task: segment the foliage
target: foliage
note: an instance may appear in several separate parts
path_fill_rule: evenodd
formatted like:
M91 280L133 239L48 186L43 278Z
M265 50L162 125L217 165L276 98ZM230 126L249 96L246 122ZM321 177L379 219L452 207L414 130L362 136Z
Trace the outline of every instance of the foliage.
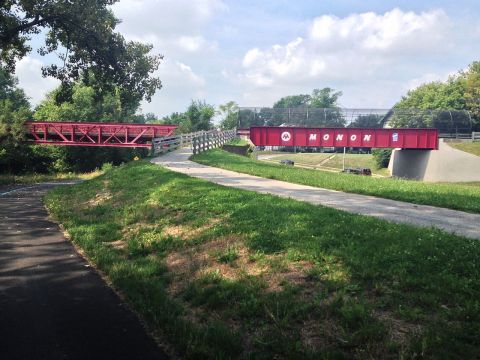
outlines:
M61 86L49 94L38 106L34 115L35 120L55 121L104 122L128 122L134 120L143 120L142 118L131 114L131 108L123 110L120 91L104 92L98 95L93 86L87 86L79 82L71 87L71 102L57 103L56 97L62 90ZM48 170L65 172L71 171L80 172L91 171L102 166L106 162L110 162L116 165L130 160L139 155L145 155L145 149L106 148L65 147L49 147L48 151L52 160L52 164Z
M480 351L479 332L480 269L477 265L480 254L480 243L432 229L401 225L283 198L220 186L172 172L151 164L139 161L115 168L100 177L72 187L58 187L46 196L46 204L52 214L61 221L71 237L124 294L132 306L143 315L152 330L162 332L182 357L193 359L259 358L264 359L333 359L366 358L379 359L420 357L429 358L475 358ZM100 194L110 194L102 201L92 201Z
M375 160L376 164L379 169L388 167L390 159L392 153L392 149L372 149L372 154Z
M310 104L311 100L311 96L307 94L302 94L300 95L293 95L284 97L277 101L273 106L273 108L294 108L298 107L307 106Z
M23 124L31 115L30 106L27 98L23 90L18 87L18 80L1 67L0 70L0 172L7 172L17 173L22 171L27 167L35 164L31 156L31 149L21 144L24 137Z
M46 30L45 44L39 51L41 55L58 54L63 65L53 64L42 69L44 76L54 76L66 84L85 76L94 76L98 84L109 91L116 87L121 91L121 104L139 103L143 99L149 100L156 90L162 86L159 79L151 76L158 66L162 57L149 54L153 46L132 42L127 42L115 29L119 22L109 8L116 0L53 1L39 0L13 0L0 3L0 61L9 71L14 72L16 62L32 50L28 42L31 36Z
M480 61L476 61L471 64L465 74L465 97L466 107L470 112L475 122L475 128L478 132L480 129Z
M268 178L286 181L294 183L353 193L369 195L415 203L442 207L466 211L480 214L480 186L474 185L449 183L445 184L434 184L401 179L385 178L376 178L364 176L356 176L340 173L334 173L307 169L287 167L276 164L271 164L226 152L218 149L194 155L193 160L206 165Z
M348 125L348 127L359 128L381 128L382 126L381 119L382 121L383 116L378 115L374 114L369 114L367 115L360 115L353 121Z
M233 129L237 127L238 115L239 108L237 102L231 101L223 105L219 105L219 109L218 114L223 117L220 122L220 129L225 130Z
M331 88L327 87L322 89L314 89L312 93L309 105L314 108L338 108L338 100L342 95L341 91L334 92L336 91Z
M213 118L215 114L215 108L204 101L198 100L192 100L185 113L173 113L169 116L163 118L162 122L166 124L174 124L179 126L177 131L181 133L186 133L204 130L211 130L213 127Z
M443 110L453 109L454 110L466 110L470 112L473 123L473 130L480 130L480 62L476 61L469 65L468 69L450 77L446 82L432 82L421 85L415 89L409 91L394 107L398 109L421 109L428 110L432 109ZM436 126L449 120L451 115L447 111L436 116L432 116L426 113L416 116L409 114L402 116L394 116L391 121L391 125L399 127L427 127ZM467 121L462 119L454 119L454 121Z
M338 107L337 101L342 95L341 91L336 92L331 88L327 87L322 89L314 89L311 95L305 94L287 96L282 98L276 102L273 106L274 109L281 108L295 108L300 107L323 108L334 108Z
M238 112L238 121L239 127L244 128L255 126L279 126L283 124L294 125L331 127L341 127L345 125L345 121L338 107L338 100L343 92L336 92L332 89L327 87L322 89L314 89L311 95L305 94L287 96L280 99L273 105L273 108L262 108L258 110L242 109Z

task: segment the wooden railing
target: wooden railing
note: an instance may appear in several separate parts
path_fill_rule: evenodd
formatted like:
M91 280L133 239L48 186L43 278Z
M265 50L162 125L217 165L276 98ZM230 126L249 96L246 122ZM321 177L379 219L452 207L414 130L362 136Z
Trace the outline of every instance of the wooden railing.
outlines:
M152 144L152 156L154 156L179 149L187 146L191 146L194 154L221 146L236 137L236 130L231 130L221 131L213 130L211 131L203 131L184 134L173 136L157 138L153 139Z
M194 155L202 152L208 150L219 147L223 145L227 142L235 138L236 136L236 129L232 130L229 130L212 132L208 132L193 138L193 147L192 147Z

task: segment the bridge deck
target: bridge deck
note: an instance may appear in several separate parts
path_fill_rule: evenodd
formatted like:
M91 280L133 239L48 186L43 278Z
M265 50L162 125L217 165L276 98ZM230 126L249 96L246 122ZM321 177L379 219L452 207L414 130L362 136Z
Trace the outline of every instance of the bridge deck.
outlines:
M177 127L176 125L141 124L123 123L74 122L52 122L28 121L25 123L27 135L27 140L33 143L40 144L48 144L70 146L89 146L112 147L141 147L150 148L152 140L159 137L170 136Z

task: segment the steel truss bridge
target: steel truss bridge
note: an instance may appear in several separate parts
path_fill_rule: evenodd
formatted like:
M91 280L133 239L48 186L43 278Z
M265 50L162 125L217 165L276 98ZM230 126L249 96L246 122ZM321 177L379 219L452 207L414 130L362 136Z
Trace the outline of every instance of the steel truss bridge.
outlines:
M36 144L45 144L69 146L78 146L89 147L91 146L102 147L151 148L153 139L163 137L170 136L177 127L176 125L141 124L123 123L72 122L63 122L27 121L25 124L27 137L27 141Z

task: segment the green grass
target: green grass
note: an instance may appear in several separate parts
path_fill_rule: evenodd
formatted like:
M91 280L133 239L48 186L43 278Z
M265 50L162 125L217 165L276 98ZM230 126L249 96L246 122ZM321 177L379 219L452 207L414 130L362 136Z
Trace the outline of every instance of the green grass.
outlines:
M21 184L31 184L43 182L57 181L68 180L89 179L99 175L101 173L99 170L95 172L82 174L70 173L43 174L28 174L22 175L0 174L0 185Z
M250 145L252 144L248 141L243 139L237 138L235 138L233 139L226 144L231 145L237 145L241 146Z
M339 153L298 153L294 154L290 153L284 155L280 155L270 158L270 160L277 161L288 159L293 160L296 164L320 168L324 167L325 168L341 170L343 169L343 154ZM377 169L375 161L371 154L345 154L345 168L351 167L370 168L374 174L378 174L384 176L389 176L388 169Z
M424 204L460 210L476 213L480 213L480 187L478 183L470 184L449 183L435 184L408 180L385 178L376 178L339 173L332 173L314 170L290 167L258 161L226 152L218 149L195 155L192 159L203 164L263 177L324 188L354 193L364 194L419 204Z
M330 359L369 358L474 358L480 351L480 242L454 236L437 230L416 228L263 194L228 188L192 178L140 161L109 170L103 175L75 186L55 188L46 198L46 205L53 216L63 223L71 237L126 296L127 301L145 318L151 329L166 338L184 358Z
M476 141L478 142L448 142L447 144L452 147L459 150L470 153L477 156L480 156L480 142Z

